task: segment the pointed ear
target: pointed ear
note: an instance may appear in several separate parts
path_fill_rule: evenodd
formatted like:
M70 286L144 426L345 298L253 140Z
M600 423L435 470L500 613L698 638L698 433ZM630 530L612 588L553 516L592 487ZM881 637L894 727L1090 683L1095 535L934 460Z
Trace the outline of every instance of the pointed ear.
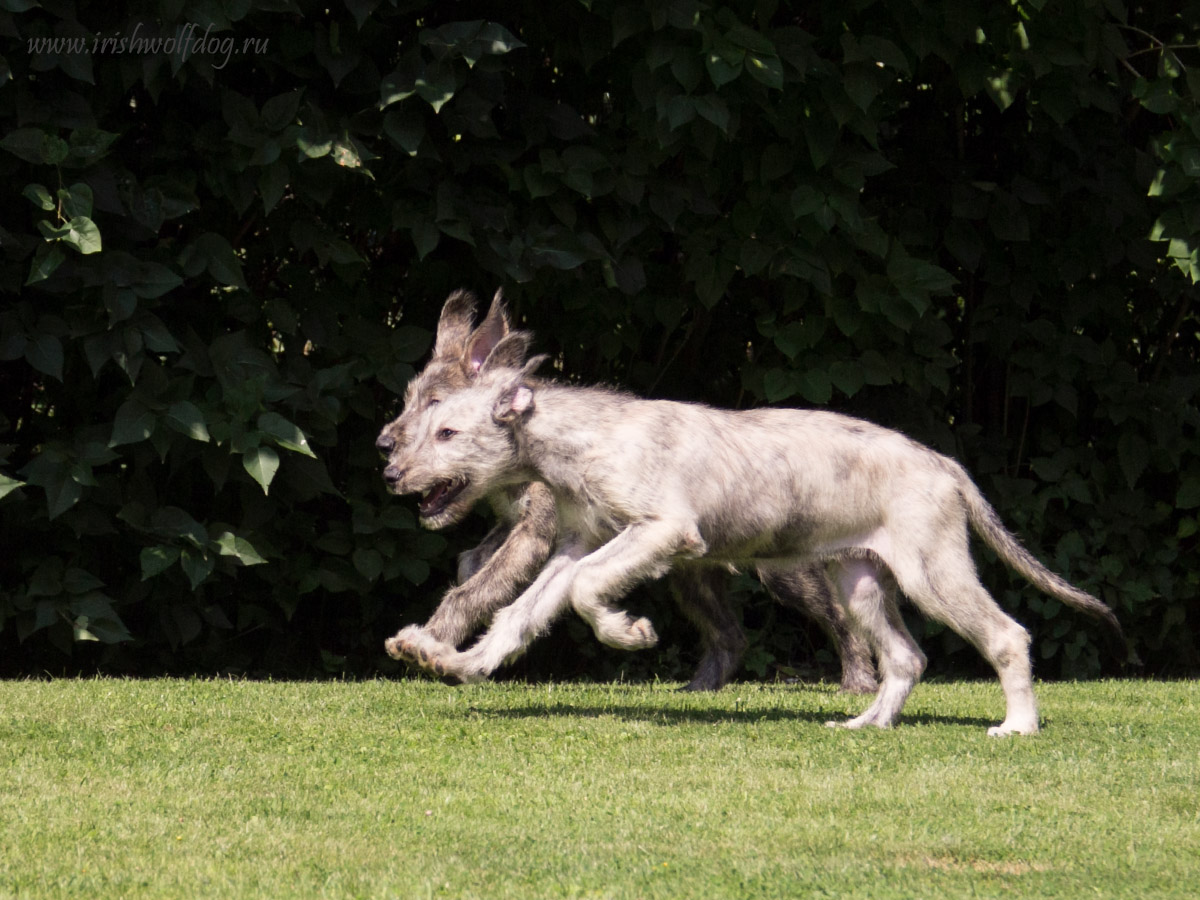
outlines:
M471 335L467 342L463 362L465 370L473 374L479 372L489 356L503 339L509 335L511 329L501 291L497 291L487 315L482 323Z
M532 333L521 331L510 333L501 339L487 355L478 368L479 373L505 368L521 368L525 363L525 358L533 338Z
M451 294L445 302L439 320L433 358L437 359L454 358L464 353L473 327L476 304L476 299L469 291L459 290Z
M521 367L521 380L527 381L533 378L536 371L549 358L549 354L540 354L533 357Z
M487 314L485 321L496 320L502 323L503 334L507 334L511 329L511 324L503 294L503 288L498 288L495 293Z
M535 392L533 387L521 381L517 380L501 392L493 407L493 420L500 424L511 424L533 411L535 404Z

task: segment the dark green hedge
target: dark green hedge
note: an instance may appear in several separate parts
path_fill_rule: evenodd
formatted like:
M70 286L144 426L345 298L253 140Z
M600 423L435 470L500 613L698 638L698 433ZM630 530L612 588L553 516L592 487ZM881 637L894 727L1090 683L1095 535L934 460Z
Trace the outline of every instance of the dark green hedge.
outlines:
M0 522L0 671L219 669L285 672L386 668L380 644L399 624L424 618L449 580L453 550L480 533L484 519L445 537L417 530L411 505L383 494L373 439L429 345L440 302L452 288L506 289L516 311L571 378L620 382L641 393L741 406L769 403L828 405L897 427L965 461L1009 523L1058 570L1114 605L1153 672L1196 671L1197 509L1200 505L1200 323L1194 302L1200 247L1200 6L1111 0L751 2L388 2L0 0ZM984 559L985 580L1034 632L1041 675L1096 673L1102 661L1093 630ZM540 672L678 672L691 640L653 590L638 596L674 640L635 661L596 652L591 639L534 657ZM753 640L749 671L801 663L819 643L739 581ZM977 664L949 635L925 634L933 659L966 671Z

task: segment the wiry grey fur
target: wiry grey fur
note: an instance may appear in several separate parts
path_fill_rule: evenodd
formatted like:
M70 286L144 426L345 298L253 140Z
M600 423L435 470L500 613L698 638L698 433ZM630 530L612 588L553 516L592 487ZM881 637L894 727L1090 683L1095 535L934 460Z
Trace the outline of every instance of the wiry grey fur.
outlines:
M927 663L899 616L894 595L897 586L922 612L944 623L978 648L998 673L1006 701L1006 717L989 734L1035 733L1038 723L1026 630L1003 612L979 582L969 549L970 527L1009 565L1050 595L1101 620L1120 638L1118 620L1103 603L1047 570L1006 530L961 465L891 430L830 412L770 408L736 412L665 401L649 401L605 390L539 383L530 376L537 361L515 370L502 340L473 383L414 421L411 442L391 458L394 491L411 493L460 484L459 502L535 479L549 486L557 505L558 536L554 553L527 591L495 615L491 628L469 651L437 653L433 668L466 681L482 679L525 648L569 603L602 634L609 626L609 606L639 580L660 576L675 566L703 563L752 568L767 580L814 563L826 565L845 611L867 638L879 661L880 686L872 705L844 726L891 726ZM450 519L431 515L435 528Z
M544 484L534 481L498 489L486 497L500 521L476 548L459 556L458 585L450 590L425 626L407 626L385 643L391 656L431 669L434 659L459 646L481 625L517 596L551 555L558 529L554 497ZM472 383L486 359L504 337L511 336L502 361L521 366L528 348L528 335L513 332L499 291L481 325L474 326L475 299L469 292L457 291L448 298L441 312L433 356L423 371L407 385L402 415L385 427L376 442L380 450L393 456L406 446L413 425L427 409ZM699 629L704 653L687 690L714 690L724 685L739 667L746 643L737 618L723 597L727 573L722 569L694 567L675 576L675 598L687 618ZM862 637L850 630L823 568L814 567L781 575L767 586L780 601L813 617L832 638L842 660L842 689L856 694L874 691L877 685L869 649ZM658 639L648 619L634 619L617 610L608 610L601 640L630 650L651 645ZM389 466L384 475L389 480L396 472Z

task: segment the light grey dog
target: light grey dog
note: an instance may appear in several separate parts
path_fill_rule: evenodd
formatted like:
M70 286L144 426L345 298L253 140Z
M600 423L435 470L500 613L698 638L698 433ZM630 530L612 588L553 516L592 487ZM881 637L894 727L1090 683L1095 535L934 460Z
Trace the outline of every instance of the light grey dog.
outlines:
M491 628L470 650L434 652L433 668L467 682L482 679L522 650L569 604L600 632L625 627L608 605L635 583L699 561L750 568L765 576L818 562L827 566L846 612L870 642L879 662L880 687L869 709L842 725L888 727L895 721L927 661L900 619L895 600L896 585L925 614L944 623L974 645L997 671L1006 701L1006 718L988 734L1034 733L1039 730L1026 631L999 608L979 581L969 550L970 527L1007 563L1044 592L1099 619L1123 642L1119 624L1108 606L1048 571L1007 531L961 465L895 432L831 412L767 408L736 412L666 401L648 401L611 391L540 383L530 376L542 358L523 365L529 338L516 332L497 343L473 384L425 411L414 425L411 441L391 455L386 478L397 493L424 492L423 519L435 529L459 520L481 495L536 479L548 485L557 503L558 538L553 556L523 595L495 615Z
M432 656L457 647L500 609L512 602L548 559L554 547L558 529L555 501L549 489L539 481L501 487L486 497L500 520L479 546L459 556L458 585L449 591L425 626L407 626L386 642L386 651L395 658L432 669ZM475 327L475 297L461 290L447 298L440 316L432 359L407 386L402 414L384 428L376 443L379 450L393 455L409 443L412 426L423 412L474 381L487 356L512 330L499 290L483 322ZM738 668L746 643L739 624L723 597L726 572L719 568L695 566L678 570L673 579L677 604L699 630L704 651L696 673L685 690L714 690L725 684ZM868 694L877 688L869 647L861 636L850 631L823 567L812 566L797 570L775 572L766 585L781 602L809 614L831 636L842 662L842 690ZM652 646L657 638L650 622L610 609L601 641L629 650ZM430 495L422 505L422 510L435 506L445 495Z

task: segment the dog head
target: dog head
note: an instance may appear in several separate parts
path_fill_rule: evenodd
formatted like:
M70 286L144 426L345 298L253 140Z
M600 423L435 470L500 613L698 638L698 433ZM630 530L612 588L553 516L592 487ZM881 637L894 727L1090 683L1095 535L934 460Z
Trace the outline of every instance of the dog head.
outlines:
M510 457L511 438L487 416L476 426L471 405L485 395L471 388L482 380L491 387L501 371L516 370L525 363L532 335L512 331L499 291L485 320L473 329L474 298L466 292L456 292L447 300L440 317L434 353L426 368L408 384L402 415L385 427L375 444L388 460L382 477L395 494L421 493L419 508L422 524L437 529L457 522L504 477L504 461Z
M387 457L407 442L415 418L427 408L438 403L448 395L472 384L488 356L500 341L511 334L520 334L524 346L528 347L530 336L522 332L513 333L503 300L502 291L497 290L486 318L478 327L474 326L476 299L469 291L455 291L445 302L439 321L433 354L425 368L408 382L401 414L383 428L376 441L376 448Z

